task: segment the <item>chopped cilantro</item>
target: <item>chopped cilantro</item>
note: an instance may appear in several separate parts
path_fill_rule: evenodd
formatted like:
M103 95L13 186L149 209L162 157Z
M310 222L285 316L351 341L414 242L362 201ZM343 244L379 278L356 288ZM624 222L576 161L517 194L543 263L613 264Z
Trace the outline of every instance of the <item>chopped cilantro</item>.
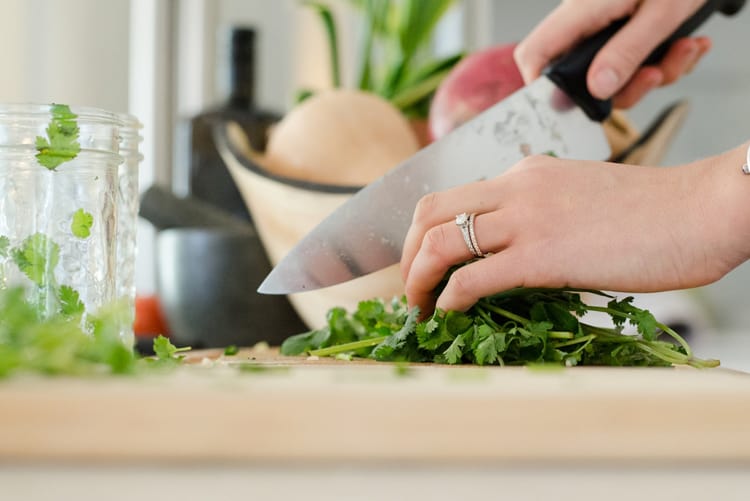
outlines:
M570 289L517 288L482 299L467 312L437 311L427 319L418 322L418 309L408 309L404 298L392 302L389 309L383 301L371 300L360 303L356 312L343 316L339 308L335 313L336 321L319 330L290 338L282 344L282 355L295 355L305 353L320 356L335 356L340 353L352 353L381 361L492 365L557 365L667 366L683 364L699 367L716 367L719 361L697 359L685 341L669 327L657 321L651 313L632 304L632 298L614 299L605 307L587 305L580 297L584 291L612 298L599 291ZM606 328L586 324L581 319L589 310L607 313L613 319L614 327ZM624 334L621 329L626 322L637 329L636 335ZM667 334L673 341L663 341L658 337Z
M184 357L177 354L180 352L187 351L191 349L190 347L183 347L179 348L172 344L168 338L162 335L158 335L153 342L153 347L157 360L162 361L181 361Z

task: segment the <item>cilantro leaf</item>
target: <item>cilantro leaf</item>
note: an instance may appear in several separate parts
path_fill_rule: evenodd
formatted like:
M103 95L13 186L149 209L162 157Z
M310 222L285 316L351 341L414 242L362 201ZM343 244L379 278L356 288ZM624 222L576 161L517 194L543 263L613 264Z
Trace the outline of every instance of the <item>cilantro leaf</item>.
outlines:
M184 357L176 355L177 353L190 350L190 347L185 347L179 348L172 344L168 338L162 335L158 335L153 342L153 349L158 361L179 361Z
M75 158L80 151L79 136L79 129L76 121L77 115L73 113L67 105L53 104L51 108L52 118L46 130L47 137L36 136L36 148L38 152L36 157L41 165L51 170L55 170L59 165Z
M409 336L415 332L419 310L418 308L413 308L409 313L402 326L399 330L391 335L375 347L372 352L372 357L378 360L386 360L391 359L396 351L404 347Z
M284 340L280 348L280 354L287 356L299 355L314 349L318 349L324 347L330 337L330 328L324 328L292 336Z
M53 272L59 261L59 245L41 233L35 233L25 239L19 247L11 251L13 260L22 272L33 282L41 287L45 286L54 282Z
M456 364L460 362L463 354L463 349L465 345L464 336L463 334L459 334L453 341L450 345L443 353L446 363L451 364Z
M92 214L81 209L78 209L73 215L71 226L71 231L73 235L79 238L84 239L90 236L90 232L94 219Z
M649 341L655 340L658 335L658 324L654 316L647 310L638 308L632 305L633 297L629 296L620 301L613 300L608 303L608 307L613 321L616 325L621 326L627 321L636 328L639 334L645 339Z
M85 306L81 300L78 292L69 286L64 285L59 288L58 296L59 295L60 306L62 314L68 316L81 315L85 310Z

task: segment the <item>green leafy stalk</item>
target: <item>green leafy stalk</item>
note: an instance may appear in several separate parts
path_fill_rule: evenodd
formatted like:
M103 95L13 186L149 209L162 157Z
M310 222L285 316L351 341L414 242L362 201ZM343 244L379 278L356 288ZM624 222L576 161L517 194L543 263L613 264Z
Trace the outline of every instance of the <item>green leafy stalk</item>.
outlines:
M362 36L358 64L357 88L377 94L389 100L407 116L422 118L427 116L430 100L436 88L456 63L463 57L462 53L423 64L424 59L429 58L427 46L439 21L457 0L350 0L350 4L361 11L363 21ZM334 87L340 87L341 81L336 23L331 10L323 1L307 1L303 4L316 8L328 38ZM297 93L297 103L312 95L308 89Z
M324 26L328 41L330 56L330 60L332 75L332 83L333 87L337 88L341 86L341 73L337 29L333 13L330 7L321 2L309 1L305 1L304 5L311 7L317 12Z

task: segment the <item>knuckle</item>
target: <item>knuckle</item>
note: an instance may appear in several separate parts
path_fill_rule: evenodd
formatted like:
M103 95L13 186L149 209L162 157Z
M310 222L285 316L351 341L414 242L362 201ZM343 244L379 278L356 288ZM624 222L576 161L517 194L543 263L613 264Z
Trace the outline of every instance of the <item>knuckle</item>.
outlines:
M544 164L543 158L549 158L549 156L539 155L535 154L527 156L522 159L511 168L510 171L516 171L520 170L527 171L538 168Z
M444 254L448 238L444 226L440 225L432 228L426 232L423 242L422 249L423 252L431 256L438 257L442 257Z
M415 208L413 219L413 224L420 225L426 223L439 205L438 199L439 197L439 193L428 193L419 200Z
M413 280L407 280L404 286L404 292L407 297L411 300L419 296L423 291L415 284Z
M640 52L632 48L622 48L624 49L613 50L609 55L614 71L618 72L620 77L623 81L628 79L635 68L637 68L643 58L641 57Z
M474 296L473 292L474 288L473 286L475 282L470 266L465 266L453 272L448 281L446 288L450 289L451 293L456 297L473 298Z

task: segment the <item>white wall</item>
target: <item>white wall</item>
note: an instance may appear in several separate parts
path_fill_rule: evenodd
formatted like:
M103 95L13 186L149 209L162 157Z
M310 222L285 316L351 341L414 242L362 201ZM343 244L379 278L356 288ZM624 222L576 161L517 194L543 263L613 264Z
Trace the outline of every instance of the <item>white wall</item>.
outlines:
M128 111L128 22L129 0L1 0L0 5L0 17L3 21L3 27L0 31L0 58L3 68L3 76L0 80L0 102L61 102L79 105L95 106L115 111Z

